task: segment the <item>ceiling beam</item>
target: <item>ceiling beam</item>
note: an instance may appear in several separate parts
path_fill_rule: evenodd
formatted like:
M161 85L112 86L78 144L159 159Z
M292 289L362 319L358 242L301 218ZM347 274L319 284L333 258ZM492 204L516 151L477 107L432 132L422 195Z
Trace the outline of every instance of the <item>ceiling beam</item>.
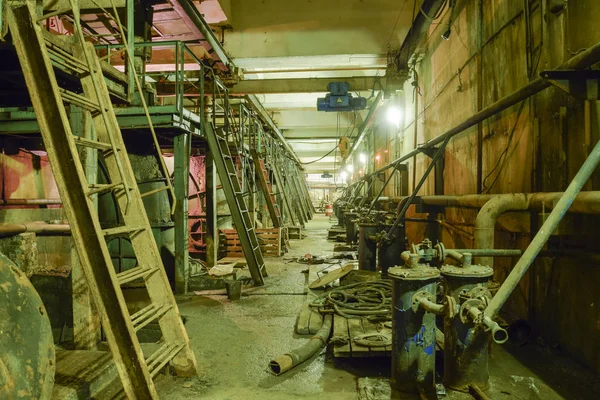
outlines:
M362 91L374 89L376 80L380 77L351 77L349 78L314 78L292 79L274 79L252 80L243 80L230 89L230 93L237 94L261 94L284 93L327 93L327 85L331 82L337 82L341 81L350 83L351 91Z
M354 77L350 78L316 78L294 79L243 80L238 83L229 89L229 93L235 95L290 93L327 93L327 87L328 83L341 81L350 83L351 91L363 91L372 90L377 79L382 79L379 77ZM159 95L173 95L175 92L175 82L162 82L157 84L157 90ZM184 96L189 97L198 97L200 94L197 88L189 84L185 84L185 89Z

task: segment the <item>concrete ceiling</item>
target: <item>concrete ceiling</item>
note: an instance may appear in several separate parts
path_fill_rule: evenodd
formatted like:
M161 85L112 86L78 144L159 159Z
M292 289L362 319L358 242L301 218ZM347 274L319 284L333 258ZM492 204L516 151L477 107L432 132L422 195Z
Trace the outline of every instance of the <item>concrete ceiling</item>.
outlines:
M367 111L352 113L325 113L316 111L316 98L325 96L328 79L348 78L363 97L370 97L374 80L364 81L365 77L384 77L388 49L398 48L408 31L412 20L413 1L403 0L218 0L228 19L218 24L231 27L225 31L224 40L225 49L243 71L245 79L264 81L261 86L254 85L259 98L304 163L321 157L335 147L339 136L352 131L356 120L357 125L366 117ZM308 173L334 172L339 168L340 156L338 150L320 161L305 166ZM288 80L279 93L272 90L274 80ZM300 85L309 78L319 78L317 87Z
M356 133L354 126L358 126L366 116L367 111L352 113L325 113L316 111L316 99L325 95L328 81L343 80L350 82L352 92L365 97L373 96L372 88L384 85L388 49L397 49L408 32L413 16L413 2L407 0L204 0L193 3L213 30L217 39L223 42L224 49L242 71L244 79L229 91L234 94L255 94L303 160L310 161L322 156L335 147L334 140L350 132ZM152 41L184 40L198 58L216 58L208 52L210 48L182 10L182 0L168 0L154 4ZM154 49L148 71L173 71L175 58L173 48ZM305 166L308 173L336 172L341 157L337 151L322 160ZM84 17L91 31L106 35L115 30L101 14L91 14ZM186 61L186 69L197 70L197 64ZM111 61L116 65L124 63L117 54ZM194 88L186 94L194 96ZM109 42L117 39L105 36ZM169 91L168 82L163 89Z

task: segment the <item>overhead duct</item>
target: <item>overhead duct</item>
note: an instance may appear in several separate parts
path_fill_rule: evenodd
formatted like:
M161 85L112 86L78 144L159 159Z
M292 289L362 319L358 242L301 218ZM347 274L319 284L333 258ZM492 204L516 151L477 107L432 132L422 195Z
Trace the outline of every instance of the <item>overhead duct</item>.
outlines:
M412 55L417 48L418 45L426 35L433 21L434 21L433 16L438 15L445 5L448 0L424 0L416 17L412 24L410 29L395 58L395 67L398 72L408 75L408 63Z

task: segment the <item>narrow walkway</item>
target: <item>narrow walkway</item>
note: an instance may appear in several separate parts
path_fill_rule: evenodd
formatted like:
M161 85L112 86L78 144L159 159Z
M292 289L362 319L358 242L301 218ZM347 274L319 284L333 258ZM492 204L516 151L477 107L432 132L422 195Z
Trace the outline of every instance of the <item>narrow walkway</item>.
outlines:
M356 377L350 372L335 367L334 360L324 352L300 367L279 377L269 374L267 366L271 358L303 344L308 338L294 334L294 329L297 316L305 299L306 265L287 261L307 254L331 256L334 242L327 242L327 230L330 226L329 219L320 214L307 224L305 240L291 240L292 250L283 257L266 259L269 274L265 287L251 290L238 301L232 303L225 295L189 296L179 301L181 314L187 318L186 326L198 361L201 374L201 379L188 381L178 378L163 379L158 386L161 398L178 400L194 398L219 399L269 399L278 400L303 398L336 400L356 399Z

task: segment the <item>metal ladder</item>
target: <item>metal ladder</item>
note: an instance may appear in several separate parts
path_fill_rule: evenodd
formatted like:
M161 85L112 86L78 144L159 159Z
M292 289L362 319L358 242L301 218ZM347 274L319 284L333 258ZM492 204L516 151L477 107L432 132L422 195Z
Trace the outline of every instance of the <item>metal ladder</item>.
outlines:
M263 276L266 277L267 273L259 243L250 217L250 213L247 207L229 147L229 142L224 134L219 134L210 122L204 120L205 133L211 154L212 154L233 220L235 228L236 228L253 281L255 285L264 285L264 281ZM218 129L223 133L224 129Z
M256 151L252 151L252 157L256 170L256 174L262 190L273 225L275 228L279 228L283 227L282 216L274 194L272 188L269 178L267 169L263 160Z
M41 133L67 217L72 230L72 236L91 292L102 319L102 325L126 394L131 399L158 399L153 379L170 361L178 373L191 376L197 374L197 365L154 239L114 112L98 58L91 43L85 43L82 33L76 22L76 43L73 47L73 57L63 59L79 72L83 94L62 89L58 85L40 22L45 17L37 18L34 2L27 2L8 9L7 20L40 128ZM88 185L77 147L99 150L105 161L109 184ZM64 103L75 103L91 113L98 141L76 137L72 134ZM125 237L130 240L137 259L137 266L117 274L107 246L107 238ZM124 225L107 229L101 227L94 200L99 193L113 193ZM135 333L154 320L159 323L163 337L160 347L149 356L145 356ZM129 311L121 286L134 281L144 282L149 300L143 308ZM75 20L79 23L79 11L74 9Z

